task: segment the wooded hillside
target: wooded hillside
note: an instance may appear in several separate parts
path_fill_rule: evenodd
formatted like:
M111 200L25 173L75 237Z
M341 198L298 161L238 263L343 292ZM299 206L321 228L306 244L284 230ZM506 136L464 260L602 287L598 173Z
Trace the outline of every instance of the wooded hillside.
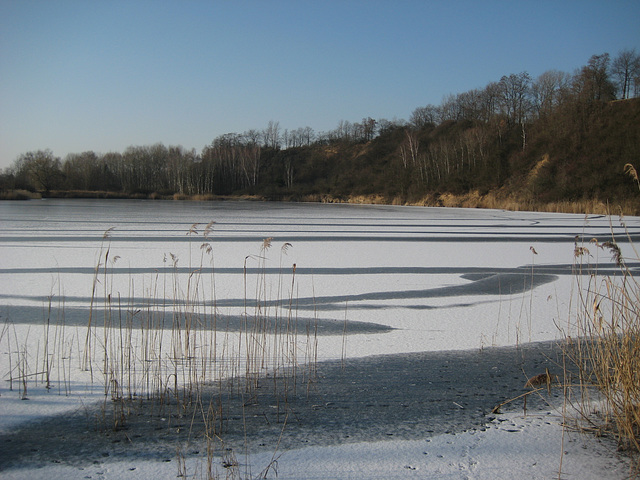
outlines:
M69 155L62 161L49 150L24 153L0 178L0 188L5 191L20 189L50 195L91 195L87 192L110 192L114 195L186 198L222 195L250 195L271 199L331 201L353 201L539 209L568 202L592 206L597 203L624 204L627 212L640 213L640 195L637 185L624 172L625 163L640 166L640 99L638 95L640 88L640 58L632 52L630 64L623 70L623 51L612 63L607 54L593 56L587 65L572 75L550 70L533 81L526 72L506 76L484 88L446 97L440 106L429 105L415 109L409 121L364 118L360 123L340 122L335 130L316 134L310 127L282 131L278 122L270 122L266 129L221 135L199 153L179 147L158 145L130 147L121 153L98 154L91 152Z

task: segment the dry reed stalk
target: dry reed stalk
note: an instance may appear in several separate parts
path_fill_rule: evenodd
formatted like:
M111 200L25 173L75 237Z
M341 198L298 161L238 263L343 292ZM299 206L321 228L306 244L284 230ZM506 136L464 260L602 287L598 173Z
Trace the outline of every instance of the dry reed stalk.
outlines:
M57 381L59 393L71 394L72 364L75 355L81 370L90 372L90 382L100 379L104 394L99 423L116 431L125 426L137 400L145 397L152 412L169 404L175 405L177 416L189 414L193 420L197 408L201 410L207 427L208 451L213 452L211 439L218 439L228 421L224 404L234 399L234 386L242 398L257 402L260 383L267 375L274 378L274 394L279 402L278 422L282 411L285 425L291 396L296 394L300 361L308 365L303 372L307 382L307 392L313 378L318 357L318 319L306 322L306 337L299 337L296 301L297 295L297 266L293 264L289 283L282 265L282 258L292 246L288 242L282 245L275 301L271 297L272 292L266 263L272 239L264 239L259 255L245 257L243 277L245 295L243 321L236 342L228 326L221 325L216 303L214 267L209 282L202 274L205 262L215 265L209 239L213 226L212 221L204 230L205 243L200 246L200 266L191 264L195 257L189 254L189 272L185 279L179 274L177 257L171 253L172 267L162 276L157 272L148 285L144 277L141 284L144 301L138 301L136 280L130 275L126 300L115 290L114 266L119 257L113 256L109 241L111 228L103 236L92 278L89 314L83 343L79 334L67 340L64 316L64 297L59 290L58 317L53 327L53 295L49 297L44 313L42 344L36 344L36 373L30 372L29 329L24 339L19 339L14 326L12 339L9 321L5 323L0 333L0 341L6 338L9 354L9 388L14 389L13 381L19 382L21 398L26 398L29 379L40 380L50 389ZM255 299L250 302L246 294L248 290L247 263L248 259L257 260L258 266L255 285ZM215 383L219 386L219 394L206 408L202 406L203 386ZM102 309L102 326L97 323L99 307ZM188 234L199 235L195 223ZM211 459L206 472L211 473Z
M83 360L83 370L89 370L93 380L93 369L91 359L91 344L93 317L93 310L99 275L102 255L103 254L105 241L109 239L112 231L113 231L113 227L106 230L103 235L94 271L94 278L93 278L89 312L89 317L87 327Z
M574 328L575 339L568 336L565 351L567 361L578 368L577 377L566 373L565 383L570 386L567 397L570 404L578 414L583 429L603 434L610 434L616 438L620 449L630 452L636 460L635 474L639 473L640 435L640 284L626 265L619 247L613 240L601 243L593 240L594 249L608 251L619 270L619 275L603 275L597 272L597 265L593 267L588 263L591 253L588 247L576 244L575 255L578 260L575 271L578 285L578 303Z
M347 315L348 309L348 303L345 303L345 314L343 326L342 340L341 357L341 365L344 370L345 367L346 358L347 342L347 329L348 319Z
M50 345L49 337L50 331L51 318L52 308L52 295L48 295L47 310L46 318L44 324L44 338L43 343L44 345L42 370L44 375L45 387L48 391L51 387L51 360L49 351Z
M13 369L12 360L11 341L9 331L9 321L7 318L4 323L0 332L0 344L2 341L2 339L6 337L7 341L7 346L9 369L8 375L9 381L9 391L13 391ZM15 325L13 326L14 330L15 330Z

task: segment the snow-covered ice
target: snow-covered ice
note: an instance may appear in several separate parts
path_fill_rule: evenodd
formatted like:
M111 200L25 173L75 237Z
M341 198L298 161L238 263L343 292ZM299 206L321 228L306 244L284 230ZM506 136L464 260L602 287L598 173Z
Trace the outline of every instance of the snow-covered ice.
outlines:
M103 323L105 300L119 306L117 311L175 311L175 285L188 294L189 281L197 271L197 299L210 304L195 313L227 319L229 327L215 342L235 344L239 334L234 324L258 296L267 315L293 313L299 325L318 325L317 359L321 362L397 359L422 352L479 352L487 349L559 340L570 328L571 299L576 287L572 267L575 241L586 245L603 273L616 270L608 253L587 242L594 238L604 242L615 233L625 254L635 259L626 235L636 238L640 231L640 218L624 218L626 230L615 217L440 208L239 202L194 203L151 201L44 200L24 202L0 202L0 374L0 434L4 442L26 425L35 427L61 413L77 414L104 400L104 375L79 369L89 311ZM558 404L526 412L516 403L508 412L449 431L433 431L419 439L399 435L376 441L359 438L288 446L275 452L278 478L552 478L561 471L572 478L626 478L628 465L607 439L597 439L562 430ZM178 475L178 457L165 459L104 457L98 462L77 460L45 464L26 459L18 468L0 452L2 478L164 478ZM245 471L257 475L274 459L274 444L238 459ZM194 453L185 458L188 473L202 475L204 460ZM46 390L42 370L49 365L52 384ZM21 378L27 378L27 400L21 400ZM522 386L532 371L509 381ZM204 237L205 224L215 221L209 237ZM459 378L464 390L464 375L474 376L473 366ZM271 247L265 248L264 239L271 238ZM101 336L95 332L97 351Z

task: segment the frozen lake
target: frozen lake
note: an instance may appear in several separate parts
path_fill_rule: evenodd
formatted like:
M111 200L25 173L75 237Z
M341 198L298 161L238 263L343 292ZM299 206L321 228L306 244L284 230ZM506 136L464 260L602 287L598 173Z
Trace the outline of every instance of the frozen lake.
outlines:
M414 207L245 202L188 202L119 200L44 200L24 202L0 202L0 316L17 324L42 324L45 317L63 312L68 325L85 325L93 293L95 309L109 297L130 309L157 308L173 301L176 281L185 289L192 272L198 271L203 304L215 305L215 313L228 320L230 330L240 314L260 302L266 309L293 303L298 319L317 318L320 337L319 358L335 358L341 354L345 318L349 333L348 356L476 348L558 338L559 329L567 320L575 239L609 241L613 230L624 251L628 251L627 235L617 219L597 216ZM614 268L609 253L586 244L602 268ZM628 234L637 238L640 234L640 220L627 217ZM92 289L97 265L101 265L95 294ZM208 222L215 222L205 239L204 230ZM263 248L266 238L271 238L271 248Z
M511 417L493 418L492 407L522 394L526 378L556 366L556 341L571 329L576 288L574 247L586 247L590 254L577 260L597 265L601 275L618 272L609 251L597 246L615 235L631 269L640 266L631 244L640 240L640 219L576 215L414 207L246 202L192 202L113 200L46 200L0 203L0 439L0 471L9 478L67 478L110 473L113 478L165 478L176 475L176 450L191 473L203 468L203 439L209 426L198 406L215 405L226 379L253 381L257 372L273 380L273 392L264 385L225 397L226 422L222 445L243 452L242 468L259 471L283 451L278 478L346 478L445 478L463 478L476 469L480 478L510 478L537 473L536 479L556 476L558 451L571 451L563 465L580 476L624 475L624 465L609 452L600 457L564 439L559 421L548 412L519 418L520 404L511 403ZM123 430L103 423L116 415L120 405L132 408ZM179 404L193 388L197 401L190 404L188 429ZM548 398L531 397L530 409L549 407L560 394L553 391ZM249 391L257 401L244 402ZM225 452L214 464L224 465Z

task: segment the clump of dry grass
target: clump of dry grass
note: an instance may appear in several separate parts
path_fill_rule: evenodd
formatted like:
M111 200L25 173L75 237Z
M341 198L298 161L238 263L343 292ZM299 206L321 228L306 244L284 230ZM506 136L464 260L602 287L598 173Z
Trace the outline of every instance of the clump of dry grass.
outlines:
M564 381L568 405L567 422L576 418L569 418L574 413L578 413L577 424L580 429L616 438L620 450L628 451L634 459L635 474L639 473L640 435L640 283L626 263L619 245L613 240L600 243L594 238L589 245L575 244L575 274L577 281L577 301L575 313L566 332L565 353L567 364ZM598 257L602 251L610 256L611 262L618 267L616 274L601 274L598 270Z
M17 189L15 190L0 191L0 200L24 200L37 199L41 198L41 194L27 191L25 190Z
M499 209L511 211L531 211L557 213L584 214L594 214L607 215L610 211L610 207L607 202L597 198L587 198L580 200L570 200L550 202L542 202L533 200L524 196L520 196L498 192L490 192L486 194L481 194L477 191L472 191L457 195L449 193L445 193L436 197L430 196L424 198L416 204L426 206L441 206L455 208L470 208ZM631 199L619 204L620 212L626 215L634 215L639 212L638 202Z
M578 294L579 300L575 323L575 332L579 340L569 337L566 352L569 362L578 367L578 373L564 382L573 387L579 409L588 427L600 433L608 433L615 436L621 449L630 450L636 454L640 453L640 284L622 258L619 247L614 242L594 243L596 248L609 250L621 270L618 276L602 276L580 265L579 282L584 283ZM576 247L576 255L580 258L590 254L588 247ZM598 416L591 415L594 400L599 400Z
M627 163L624 167L624 172L634 180L640 189L640 180L638 176L637 172L635 168L632 164Z
M128 428L132 416L144 408L153 416L176 418L201 418L205 428L205 436L189 440L206 442L206 471L201 472L204 478L221 478L213 469L213 460L229 454L221 438L233 419L227 416L228 402L243 402L241 406L258 403L259 393L265 394L271 384L271 396L276 398L278 419L284 426L290 409L288 401L300 387L310 388L315 379L317 358L317 317L304 323L297 318L296 296L298 288L295 262L289 270L283 260L294 245L286 241L280 249L279 274L271 275L267 268L273 238L267 238L261 243L258 254L246 257L258 264L257 273L248 273L245 260L244 301L241 325L234 329L218 310L214 261L214 221L206 225L193 224L187 233L190 239L186 270L178 267L179 258L171 252L165 260L169 267L157 271L152 279L142 279L142 290L130 279L128 292L118 291L114 283L114 265L118 260L111 247L112 228L105 232L96 259L90 290L89 314L84 332L77 330L70 339L65 336L64 303L61 291L56 318L51 297L45 306L42 339L30 343L28 334L19 336L14 325L7 320L0 327L0 343L7 346L9 388L18 390L21 399L26 399L31 387L40 384L68 395L71 391L72 356L86 379L103 387L104 397L95 419L99 428L117 431ZM246 478L236 462L222 458L226 478ZM179 468L186 472L183 458L178 454Z

